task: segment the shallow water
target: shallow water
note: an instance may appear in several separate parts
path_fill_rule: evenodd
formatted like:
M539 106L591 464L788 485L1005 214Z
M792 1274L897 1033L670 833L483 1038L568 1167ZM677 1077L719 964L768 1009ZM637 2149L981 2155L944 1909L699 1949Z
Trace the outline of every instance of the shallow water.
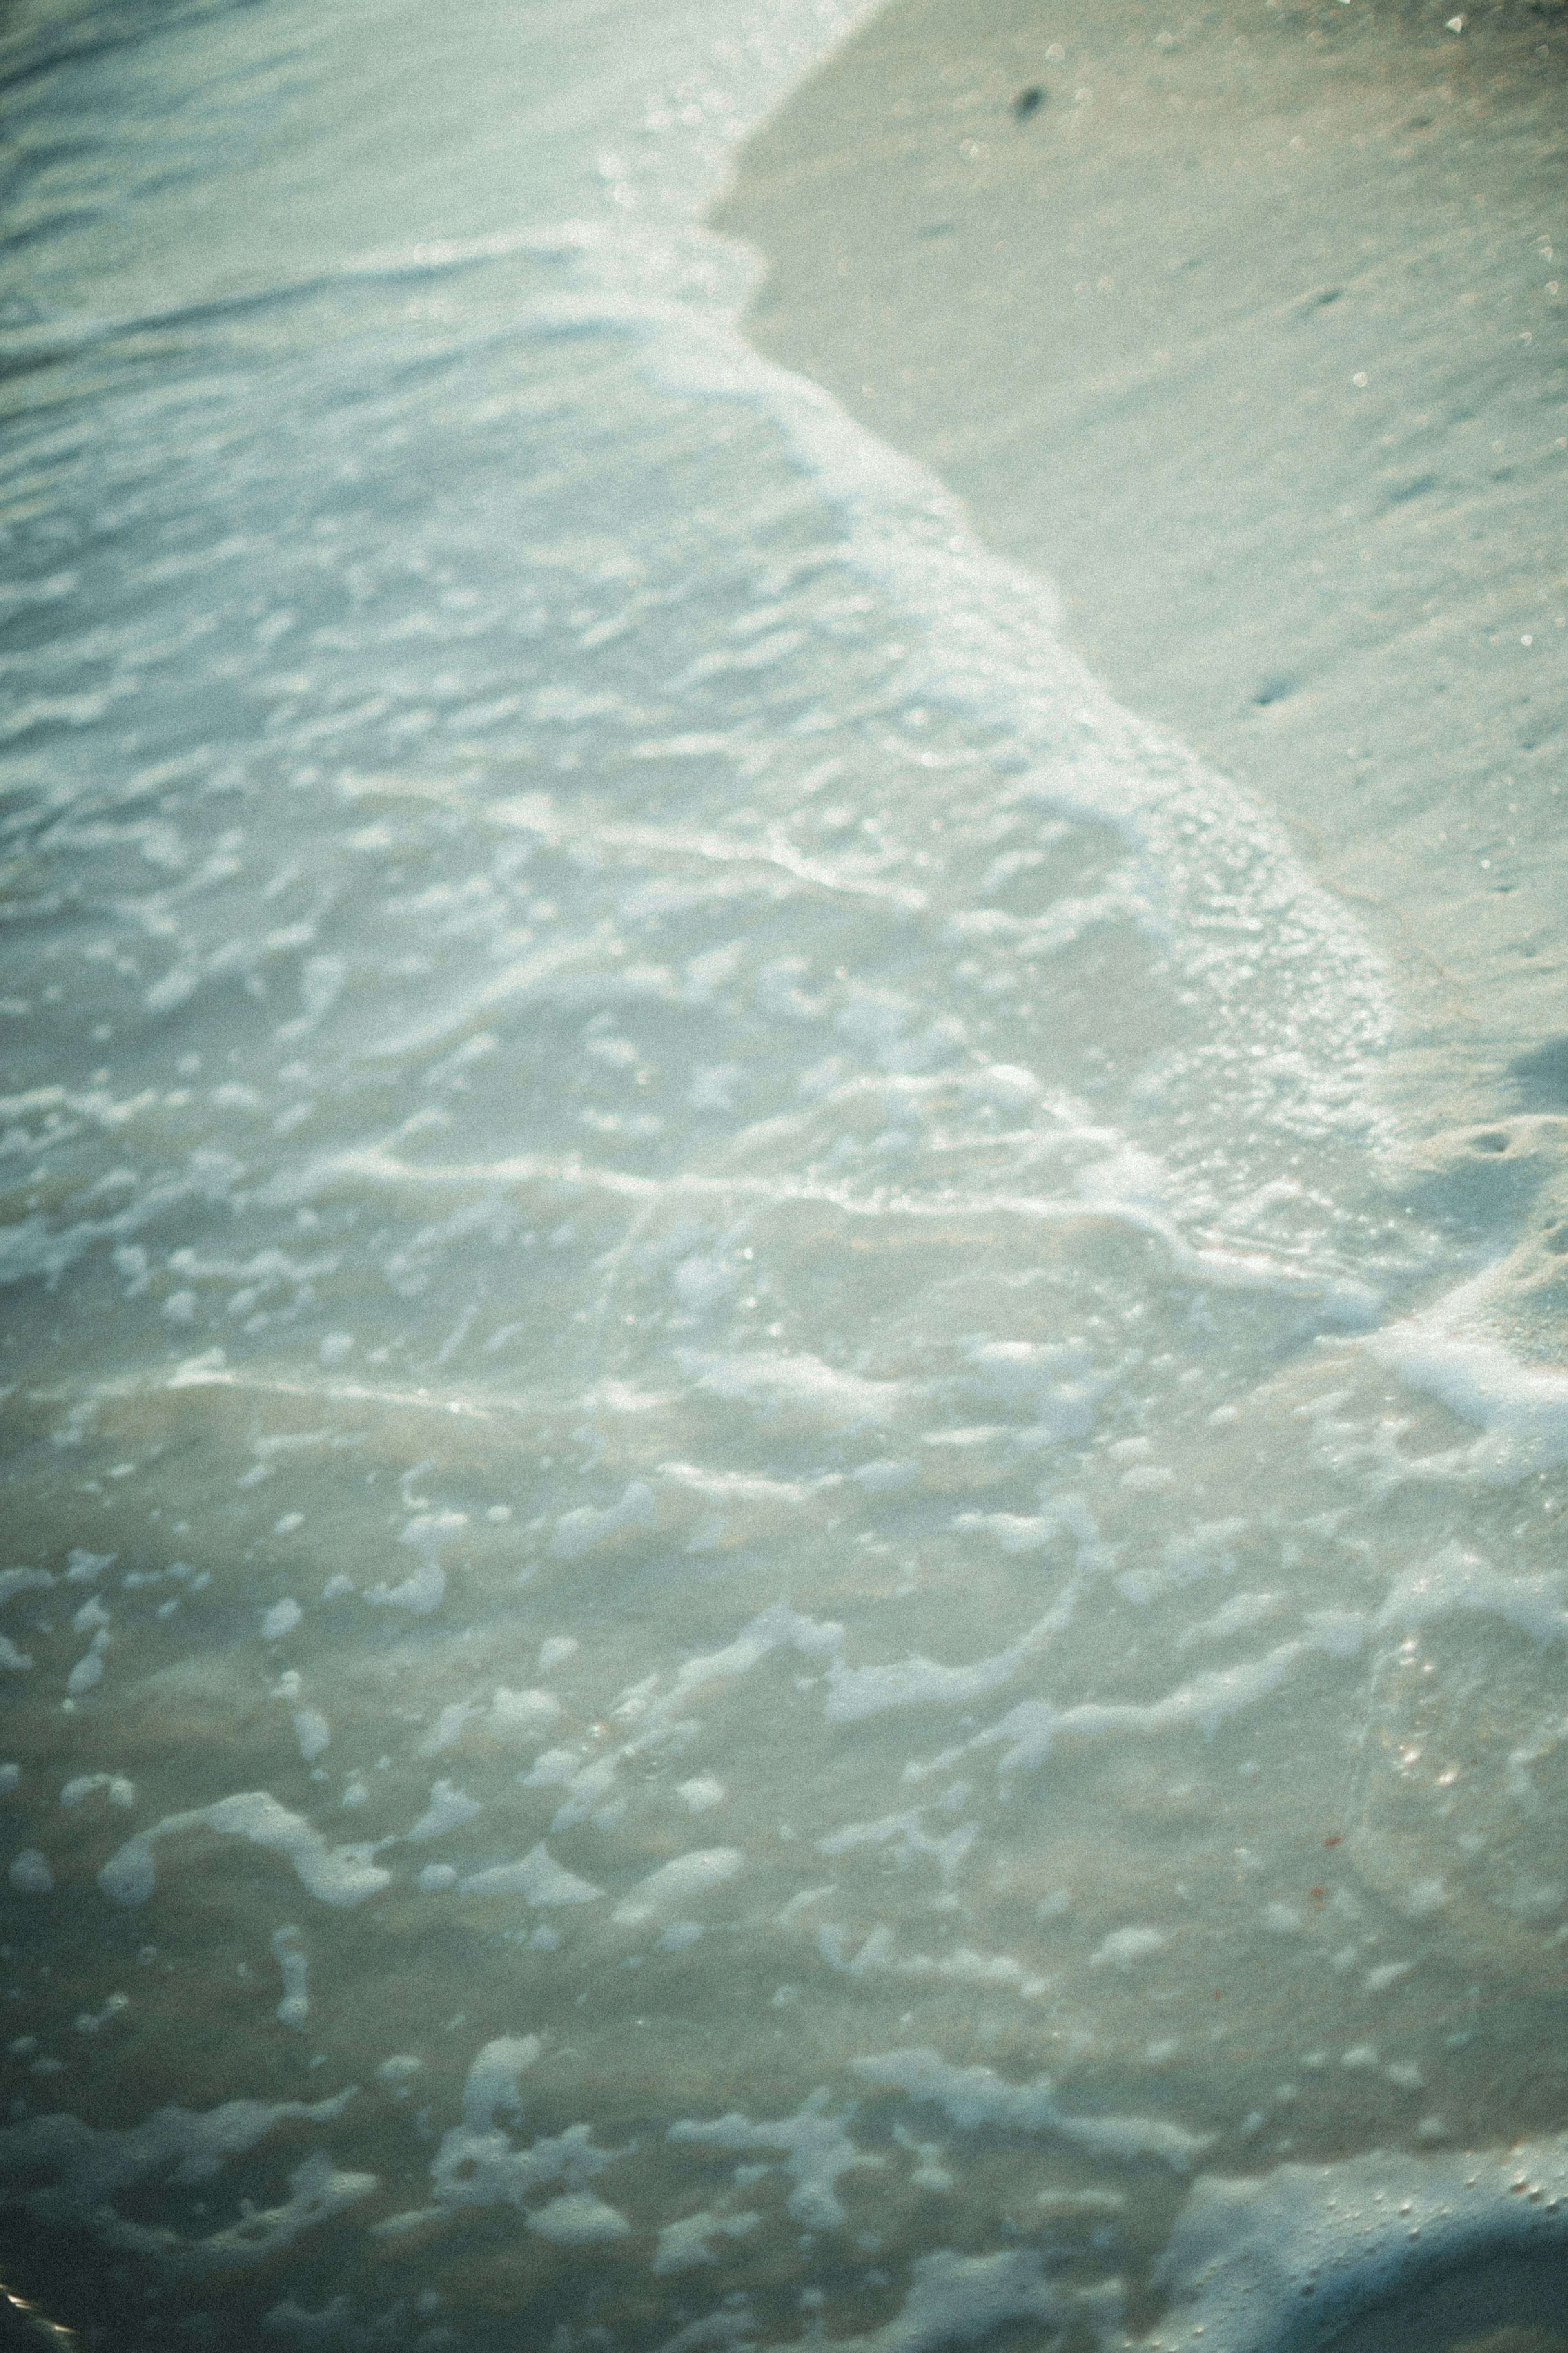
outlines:
M1190 2326L1223 2347L1315 2341L1432 2264L1561 2245L1562 1661L1568 1375L1502 1352L1490 1272L1557 1312L1559 1120L1408 1136L1381 1085L1391 1008L1376 957L1261 810L1110 702L1058 640L1048 590L985 554L944 492L740 340L749 262L696 226L733 142L852 13L805 6L451 12L248 9L36 16L11 32L14 199L5 1150L8 2124L0 2126L7 2278L93 2343L577 2348L1081 2342Z

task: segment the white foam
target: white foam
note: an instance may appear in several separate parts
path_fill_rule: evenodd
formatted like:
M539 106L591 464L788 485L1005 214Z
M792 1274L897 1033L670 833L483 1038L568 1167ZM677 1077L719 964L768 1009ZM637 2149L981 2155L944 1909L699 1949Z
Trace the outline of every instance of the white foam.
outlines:
M980 1389L1030 1415L1033 1432L1041 1442L1053 1444L1089 1436L1094 1429L1097 1403L1110 1387L1113 1375L1094 1368L1090 1351L1080 1342L1050 1345L1020 1341L989 1341L973 1345L968 1353Z
M747 1672L779 1648L792 1646L808 1658L835 1657L842 1642L844 1628L833 1622L814 1620L779 1601L752 1620L733 1641L720 1651L689 1659L679 1670L668 1710L671 1714L703 1686Z
M687 1356L682 1361L697 1390L724 1400L758 1406L771 1419L786 1418L805 1426L848 1431L889 1419L920 1392L906 1383L867 1378L835 1367L810 1355L759 1351L712 1356Z
M1054 1979L1042 1976L1010 1954L984 1954L971 1947L963 1946L948 1948L938 1956L910 1955L889 1962L891 1975L917 1980L942 1980L1011 1991L1028 2000L1039 2000L1049 1990ZM870 1938L853 1966L857 1974L870 1957Z
M516 1862L496 1866L469 1875L460 1882L460 1891L464 1895L483 1897L520 1895L531 1906L552 1906L596 1901L603 1890L563 1868L550 1854L542 1841Z
M284 1597L264 1612L261 1627L262 1639L269 1642L280 1640L295 1630L303 1619L303 1611L298 1600L290 1597Z
M450 1781L443 1780L432 1785L429 1806L405 1835L407 1842L418 1842L445 1834L471 1821L483 1810L482 1805L460 1790Z
M446 1597L446 1573L436 1559L426 1556L411 1575L394 1587L384 1580L364 1590L364 1599L374 1605L403 1609L418 1617L432 1615Z
M1284 1603L1278 1593L1238 1593L1210 1619L1186 1629L1178 1640L1177 1648L1182 1651L1199 1643L1225 1641L1234 1634L1247 1631L1278 1615Z
M486 1720L486 1728L499 1737L528 1739L545 1732L562 1713L561 1702L552 1692L537 1688L519 1692L500 1686L495 1691Z
M1332 2166L1286 2166L1250 2180L1208 2175L1198 2180L1176 2223L1158 2275L1171 2294L1171 2307L1144 2344L1147 2353L1171 2353L1199 2341L1213 2353L1297 2353L1332 2336L1360 2312L1418 2279L1490 2254L1568 2247L1568 2139L1524 2141L1507 2152L1408 2157L1386 2148Z
M518 1777L524 1786L542 1786L552 1778L563 1786L566 1795L551 1820L551 1833L557 1836L590 1816L600 1828L610 1827L625 1814L626 1800L616 1788L616 1771L627 1750L618 1749L599 1757L585 1766L578 1766L574 1757L568 1760L575 1768L566 1773L553 1764L563 1752L546 1752L552 1765L546 1770L546 1758L541 1758L529 1775Z
M816 1841L816 1852L831 1858L868 1846L893 1846L900 1862L905 1865L918 1859L928 1859L937 1863L943 1884L950 1884L978 1834L976 1824L961 1824L944 1834L933 1835L925 1829L925 1807L863 1822L849 1824Z
M284 1992L275 2013L279 2022L292 2028L301 2029L308 2020L310 2009L307 1989L307 1960L301 1947L301 1932L296 1926L283 1926L270 1938L269 1950L282 1970Z
M837 1663L828 1672L829 1693L825 1712L828 1722L843 1724L861 1721L889 1711L932 1705L960 1706L984 1697L1009 1681L1070 1620L1077 1589L1069 1586L1050 1610L1007 1648L963 1666L951 1666L916 1656L878 1666L854 1669Z
M397 2214L373 2227L376 2235L399 2235L465 2207L510 2204L523 2210L531 2225L568 2245L621 2237L627 2228L623 2218L586 2191L586 2185L624 2152L596 2148L587 2124L575 2124L559 2135L538 2139L526 2148L515 2147L501 2117L515 2126L523 2107L518 2078L536 2063L542 2048L539 2037L505 2036L485 2044L470 2066L465 2087L461 2121L444 2134L430 2169L435 2205ZM535 2206L531 2200L559 2188L563 2195Z
M1389 1325L1363 1344L1408 1387L1436 1398L1453 1415L1479 1428L1481 1435L1469 1443L1425 1456L1397 1455L1385 1467L1385 1480L1511 1487L1532 1474L1568 1464L1568 1372L1521 1362L1491 1339L1465 1336L1451 1327L1461 1319L1471 1285L1429 1315Z
M1157 1702L1084 1703L1059 1710L1047 1702L1026 1701L965 1745L965 1751L1005 1744L997 1769L1004 1778L1040 1767L1060 1739L1094 1740L1129 1736L1146 1737L1194 1726L1211 1737L1222 1722L1256 1705L1278 1689L1302 1658L1315 1652L1339 1657L1352 1656L1360 1646L1365 1623L1352 1613L1329 1613L1324 1627L1313 1630L1308 1639L1287 1641L1260 1657L1202 1673ZM906 1778L917 1779L951 1763L956 1750L929 1766L906 1767Z
M1027 2319L1048 2326L1060 2323L1069 2309L1068 2299L1047 2275L1043 2257L1033 2249L1013 2249L989 2254L965 2255L944 2250L917 2258L911 2268L910 2285L899 2315L861 2339L859 2353L933 2353L943 2346L977 2341L1005 2323ZM1084 2299L1075 2299L1081 2316Z
M438 1557L444 1546L467 1526L467 1514L447 1511L418 1514L406 1525L399 1537L399 1543L417 1550L420 1564L411 1575L394 1587L383 1582L366 1589L364 1599L374 1604L403 1609L416 1616L432 1615L445 1598L447 1577Z
M575 1560L627 1531L649 1528L656 1525L657 1510L653 1492L644 1481L630 1482L616 1504L599 1509L584 1505L562 1515L552 1536L550 1550L556 1558Z
M1380 1993L1403 1980L1417 1965L1412 1960L1395 1960L1381 1963L1366 1972L1363 1981L1365 1989L1371 1993Z
M335 2168L326 2153L317 2153L289 2173L289 2199L276 2207L248 2212L242 2220L186 2246L182 2260L191 2270L219 2270L247 2265L282 2252L304 2231L332 2220L378 2187L378 2177L369 2172L353 2172Z
M456 1744L468 1722L481 1712L474 1703L458 1702L444 1705L439 1712L436 1725L419 1745L418 1753L421 1757L429 1757L444 1754Z
M331 1725L321 1710L310 1705L294 1710L293 1723L301 1758L308 1763L314 1763L331 1744Z
M391 1874L372 1862L372 1849L360 1843L331 1848L319 1831L265 1792L243 1792L205 1807L165 1817L121 1846L98 1873L100 1886L115 1901L130 1906L146 1902L155 1887L155 1845L203 1825L225 1836L235 1836L285 1855L309 1893L332 1906L352 1907L388 1884Z
M591 2191L578 2190L565 2193L528 2212L528 2228L558 2244L573 2246L600 2243L629 2235L631 2226L623 2215Z
M651 2270L656 2276L665 2276L699 2266L717 2263L720 2258L710 2242L717 2238L739 2239L754 2232L763 2218L755 2210L725 2214L705 2209L660 2227Z
M80 1698L101 1683L105 1672L104 1654L110 1639L107 1631L100 1628L94 1637L89 1651L76 1662L67 1678L66 1688L70 1698Z
M1148 1926L1130 1926L1109 1934L1090 1956L1089 1966L1094 1967L1112 1966L1122 1970L1129 1969L1164 1948L1170 1940L1164 1932Z
M41 2229L80 2231L110 2249L154 2258L177 2269L216 2271L258 2262L286 2246L304 2229L342 2211L378 2186L374 2174L338 2171L322 2154L309 2158L290 2174L289 2200L204 2237L183 2238L165 2226L134 2221L116 2209L114 2197L153 2178L186 2188L213 2181L230 2158L246 2153L281 2122L336 2123L353 2095L352 2089L316 2105L237 2099L203 2113L165 2106L139 2125L122 2128L96 2128L68 2114L53 2114L0 2128L0 2203L19 2207Z
M130 1998L121 1990L108 1994L98 2012L85 2011L78 2014L74 2023L77 2033L89 2036L98 2034L115 2019L122 2015L130 2008Z
M1005 1553L1021 1554L1047 1549L1056 1533L1054 1523L1045 1516L1023 1514L971 1512L956 1515L952 1525L960 1533L982 1532L994 1538Z
M292 2295L283 2298L264 2315L262 2325L270 2337L292 2338L297 2345L309 2348L321 2348L323 2353L374 2353L385 2315L361 2322L348 2295L339 2295L313 2312L298 2303Z
M1061 2110L1051 2079L1041 2075L1027 2084L1011 2085L986 2066L954 2066L931 2049L910 2049L854 2061L855 2073L877 2087L902 2090L910 2099L940 2105L954 2126L963 2131L999 2127L1031 2134L1047 2134L1119 2161L1140 2156L1153 2156L1179 2173L1189 2171L1213 2140L1163 2119L1135 2116L1079 2116Z
M466 2079L463 2106L464 2128L475 2134L493 2130L498 2114L519 2115L522 2105L517 2079L538 2061L542 2046L538 2036L505 2036L485 2044L472 2062Z
M124 1810L133 1808L135 1801L134 1785L124 1776L100 1772L73 1778L61 1788L60 1802L64 1808L73 1809L84 1803L88 1798L102 1791L110 1804Z
M677 1906L683 1905L733 1877L745 1864L744 1852L731 1847L691 1851L664 1864L647 1876L616 1906L612 1916L617 1925L637 1925Z
M27 1567L14 1567L0 1572L0 1608L20 1593L51 1588L56 1580L50 1572Z
M1564 1575L1515 1576L1494 1569L1454 1541L1422 1567L1405 1575L1394 1583L1375 1620L1379 1630L1407 1630L1446 1616L1471 1613L1500 1617L1541 1644L1568 1638L1568 1611L1563 1606Z
M787 2202L789 2212L807 2230L837 2230L846 2220L836 2185L846 2173L859 2169L880 2169L885 2160L858 2149L846 2129L847 2118L830 2113L827 2091L815 2091L794 2116L756 2123L736 2112L709 2123L687 2119L672 2124L668 2136L671 2142L723 2148L739 2153L780 2152L793 2185Z

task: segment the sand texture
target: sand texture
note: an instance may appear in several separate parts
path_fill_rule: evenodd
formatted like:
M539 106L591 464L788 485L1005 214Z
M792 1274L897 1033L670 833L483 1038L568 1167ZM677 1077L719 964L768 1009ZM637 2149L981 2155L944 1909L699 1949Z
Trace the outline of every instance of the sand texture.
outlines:
M1239 0L1191 10L1144 0L900 0L854 37L749 148L716 225L762 248L769 265L749 330L766 352L818 379L879 435L931 463L994 543L1058 585L1068 634L1127 706L1193 744L1287 817L1327 881L1358 904L1397 974L1404 1029L1394 1074L1418 1123L1568 1108L1568 991L1564 991L1568 526L1568 18L1555 0L1514 0L1447 21L1443 7L1343 0Z

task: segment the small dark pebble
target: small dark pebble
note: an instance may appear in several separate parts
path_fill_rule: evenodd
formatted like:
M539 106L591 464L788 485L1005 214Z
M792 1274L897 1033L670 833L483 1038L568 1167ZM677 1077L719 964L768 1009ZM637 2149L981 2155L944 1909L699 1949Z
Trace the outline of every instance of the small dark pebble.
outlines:
M1016 120L1020 123L1026 121L1046 103L1047 93L1041 86L1032 85L1020 91L1012 102L1012 111Z

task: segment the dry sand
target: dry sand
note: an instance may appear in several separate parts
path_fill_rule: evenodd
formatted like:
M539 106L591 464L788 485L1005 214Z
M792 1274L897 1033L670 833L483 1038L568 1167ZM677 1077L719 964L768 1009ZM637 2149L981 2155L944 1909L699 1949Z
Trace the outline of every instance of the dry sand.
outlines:
M760 248L769 265L748 329L765 352L819 380L882 438L924 459L966 501L986 537L1057 583L1068 636L1126 705L1193 744L1284 816L1323 878L1359 905L1395 968L1404 1036L1395 1067L1418 1124L1568 1107L1568 26L1563 0L1513 0L1446 20L1454 0L1234 0L1194 9L1170 0L897 0L855 37L748 147L716 226Z

